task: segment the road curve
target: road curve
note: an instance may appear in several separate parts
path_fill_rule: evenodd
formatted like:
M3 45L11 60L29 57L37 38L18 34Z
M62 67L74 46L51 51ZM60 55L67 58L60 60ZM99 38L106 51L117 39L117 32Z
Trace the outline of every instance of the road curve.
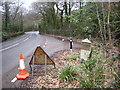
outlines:
M2 43L2 50L1 48L0 52L2 52L2 73L4 74L14 67L19 63L19 54L21 53L25 56L26 56L38 45L43 44L41 43L44 39L45 38L35 33L29 34L31 33L25 33L27 34L20 36L18 39L18 37L12 40L7 41Z
M69 49L69 44L68 42L64 42L61 40L59 40L55 38L42 35L40 35L39 36L38 31L33 31L35 32L26 32L25 34L13 39L6 41L7 42L0 43L0 45L2 44L2 49L1 47L0 51L2 54L2 87L5 88L11 88L18 87L22 81L23 80L19 81L17 79L17 82L13 83L11 83L11 80L15 77L18 72L18 69L17 69L19 65L19 54L22 53L25 59L24 59L26 67L27 68L28 68L28 64L30 60L30 59L34 52L37 46L40 45L45 51L50 56L54 53L60 50L67 49ZM79 44L74 44L75 46Z

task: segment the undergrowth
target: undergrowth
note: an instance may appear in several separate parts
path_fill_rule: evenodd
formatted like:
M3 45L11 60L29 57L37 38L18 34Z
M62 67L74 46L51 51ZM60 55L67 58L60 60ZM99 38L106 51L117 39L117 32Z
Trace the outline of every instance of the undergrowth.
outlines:
M81 87L88 88L118 88L120 87L119 84L120 77L118 76L120 75L118 69L119 71L118 65L115 64L119 63L118 60L119 60L117 56L116 58L114 57L106 57L104 56L104 52L101 50L94 47L93 46L92 56L88 60L84 60L81 62L80 60L75 66L74 64L70 66L69 65L64 67L63 68L60 72L61 72L60 74L60 78L66 81L72 82L73 79L77 80L80 83ZM77 59L75 59L79 57L75 54L79 55L79 53L74 53L70 56L72 57L65 57L64 60L68 60L69 62L72 61L76 62Z
M60 72L60 76L59 77L64 80L68 82L69 82L74 79L74 78L76 74L76 70L70 65L67 65L63 68L62 69Z

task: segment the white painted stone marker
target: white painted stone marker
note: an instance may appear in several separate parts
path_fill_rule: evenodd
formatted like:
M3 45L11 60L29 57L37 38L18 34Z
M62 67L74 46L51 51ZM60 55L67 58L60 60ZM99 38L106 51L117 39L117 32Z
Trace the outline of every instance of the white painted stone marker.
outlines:
M89 39L84 39L84 41L83 39L81 44L82 46L80 52L80 60L85 59L83 60L87 60L90 54L91 50L91 41L87 40Z

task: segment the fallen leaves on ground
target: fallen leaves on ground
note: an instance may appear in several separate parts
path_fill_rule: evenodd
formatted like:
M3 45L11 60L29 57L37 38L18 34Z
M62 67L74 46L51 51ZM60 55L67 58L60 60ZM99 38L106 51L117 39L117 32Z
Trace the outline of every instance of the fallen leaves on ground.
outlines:
M69 84L63 80L62 81L59 77L60 71L64 66L68 64L71 65L77 65L75 64L79 62L79 58L77 58L77 59L73 61L69 61L64 59L66 57L70 57L74 56L77 57L80 55L73 55L72 53L77 53L75 52L79 53L79 51L78 51L79 49L74 50L71 54L71 52L67 50L61 51L60 51L56 53L51 57L55 63L56 67L55 69L52 65L48 65L47 68L47 73L45 76L45 69L44 65L40 66L40 65L35 66L34 69L34 75L33 77L31 76L25 80L24 81L21 85L20 88L79 88L80 86L78 82L79 81L74 80L70 83Z

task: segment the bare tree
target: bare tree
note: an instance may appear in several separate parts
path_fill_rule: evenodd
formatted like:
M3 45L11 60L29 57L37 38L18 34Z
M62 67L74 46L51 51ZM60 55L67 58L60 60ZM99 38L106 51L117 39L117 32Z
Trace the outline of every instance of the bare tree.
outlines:
M104 4L105 3L101 2L102 9L103 19L103 33L105 41L107 40L106 33L106 28L105 15L105 11L104 7L105 9Z
M18 0L17 3L13 3L14 5L13 4L14 8L13 6L14 11L13 9L14 13L13 11L13 18L12 16L13 21L15 21L17 14L20 8L23 4L23 3Z
M56 3L56 5L57 9L61 12L60 15L61 19L60 17L61 25L62 27L63 25L63 12L65 8L64 9L64 5L62 5L63 8L62 9L58 7L58 3Z
M108 33L109 37L109 40L112 44L111 40L112 40L111 36L110 23L110 0L109 0L108 5L108 12L107 25L108 31L109 35Z
M96 10L98 22L100 30L100 34L102 35L100 35L102 39L103 42L104 40L102 29L102 26L100 16L98 11L98 7L97 3L95 3L96 7Z

